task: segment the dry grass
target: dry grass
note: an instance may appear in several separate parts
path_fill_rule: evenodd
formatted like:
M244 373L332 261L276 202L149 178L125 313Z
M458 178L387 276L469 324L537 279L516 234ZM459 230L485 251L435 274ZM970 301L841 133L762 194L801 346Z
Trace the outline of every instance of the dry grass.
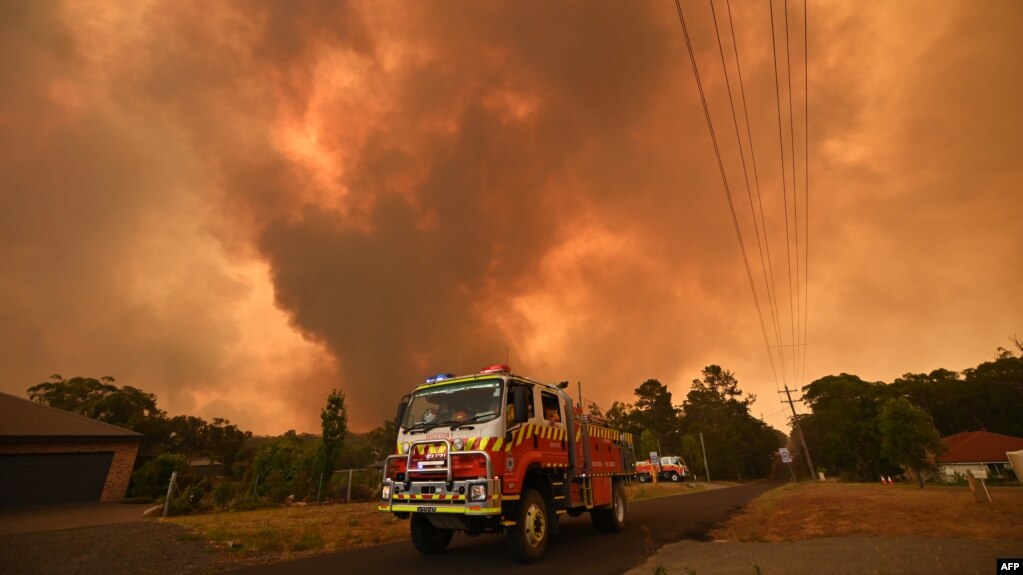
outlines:
M993 504L977 503L968 488L932 486L922 490L914 486L904 485L889 486L877 484L815 483L803 482L772 490L757 498L742 511L711 532L714 539L761 542L792 541L818 537L861 536L912 536L1020 540L1023 535L1023 489L1015 487L990 488Z
M633 482L629 490L629 497L630 501L636 501L698 492L707 488L702 484L690 482L686 482L674 483L666 481L660 481L656 483L647 483Z
M376 510L377 503L354 503L343 505L299 506L176 517L167 520L187 527L197 532L202 539L218 542L233 541L236 550L243 552L273 553L287 556L300 554L337 551L351 548L369 546L408 538L408 523Z
M233 549L241 554L268 553L285 557L335 551L409 539L408 522L395 519L393 515L376 511L377 503L367 503L297 506L175 517L166 520L188 527L196 533L196 538L219 543L233 541ZM704 487L686 483L660 482L656 485L635 483L630 490L630 500L648 499L701 491Z

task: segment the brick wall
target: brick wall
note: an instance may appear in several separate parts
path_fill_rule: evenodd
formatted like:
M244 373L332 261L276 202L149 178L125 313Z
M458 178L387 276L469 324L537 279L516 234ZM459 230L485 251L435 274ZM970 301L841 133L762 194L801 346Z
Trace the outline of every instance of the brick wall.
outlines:
M124 498L138 451L140 443L132 441L127 442L119 441L117 442L64 442L42 443L6 443L0 444L0 454L62 453L105 452L113 452L114 454L106 479L100 501L105 502L116 502Z

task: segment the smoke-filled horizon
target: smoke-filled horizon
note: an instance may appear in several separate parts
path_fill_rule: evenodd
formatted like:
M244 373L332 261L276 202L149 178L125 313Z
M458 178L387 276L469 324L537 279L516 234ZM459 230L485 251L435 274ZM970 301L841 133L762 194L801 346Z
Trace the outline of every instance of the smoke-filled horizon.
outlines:
M781 2L773 17L761 2L718 3L682 2L765 325L761 327L674 3L558 2L526 7L514 2L151 2L126 3L0 3L0 262L0 390L19 395L51 375L105 377L155 393L167 412L226 418L257 433L319 430L319 412L332 388L345 391L351 428L365 431L392 417L397 400L425 377L440 372L468 373L507 359L517 373L548 381L582 382L584 396L605 409L651 377L666 383L679 404L706 364L734 371L743 390L759 396L752 412L784 430L787 412L776 391L842 372L888 382L904 373L973 367L1021 333L1023 129L1023 6L1006 0L975 7L953 2L809 4L804 52L802 4L788 6L788 44ZM713 22L716 15L731 82L744 142L741 157ZM755 228L750 204L762 204L765 229Z

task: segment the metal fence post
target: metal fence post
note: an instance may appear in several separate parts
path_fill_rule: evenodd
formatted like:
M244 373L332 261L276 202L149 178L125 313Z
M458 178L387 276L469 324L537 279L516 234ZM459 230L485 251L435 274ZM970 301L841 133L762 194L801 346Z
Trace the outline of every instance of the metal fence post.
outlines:
M169 513L169 505L171 500L173 488L175 484L177 473L176 471L173 471L170 479L165 500L164 508L163 513L163 517L167 517Z

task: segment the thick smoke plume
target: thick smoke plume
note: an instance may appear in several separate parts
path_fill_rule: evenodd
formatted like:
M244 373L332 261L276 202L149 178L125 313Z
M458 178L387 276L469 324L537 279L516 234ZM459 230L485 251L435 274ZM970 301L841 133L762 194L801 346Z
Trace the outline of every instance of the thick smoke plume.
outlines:
M540 379L582 381L585 396L607 407L650 377L660 378L681 400L703 365L718 363L734 371L772 425L784 425L774 388L844 371L874 380L942 367L961 369L984 360L1023 324L1021 251L1023 114L1016 103L1023 87L1022 9L1014 2L987 3L982 11L958 4L809 5L809 199L808 266L805 380L769 362L673 4L353 2L153 2L131 4L7 3L0 5L0 257L0 360L3 390L18 394L51 374L105 376L157 393L167 411L226 417L258 432L317 429L319 410L332 387L346 391L352 427L365 430L392 416L396 400L427 374L470 371L508 359L517 371ZM759 1L732 6L777 285L780 343L792 345L783 207L770 15ZM705 3L683 2L760 298L766 295L711 13ZM793 5L790 17L797 179L802 183L802 12ZM733 58L725 13L717 6L727 58Z

